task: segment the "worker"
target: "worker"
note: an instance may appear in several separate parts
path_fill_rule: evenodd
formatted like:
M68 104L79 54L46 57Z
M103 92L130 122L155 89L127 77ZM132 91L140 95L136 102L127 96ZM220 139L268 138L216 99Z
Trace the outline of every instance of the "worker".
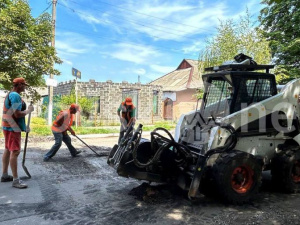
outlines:
M16 188L27 188L27 184L24 183L18 176L17 165L18 161L18 157L20 153L21 147L21 132L23 131L30 132L26 131L25 116L32 112L34 109L31 104L26 111L26 103L21 99L20 93L25 91L26 86L28 86L24 78L20 77L13 80L13 87L11 91L7 94L4 101L2 121L2 127L4 135L5 141L5 147L4 152L2 158L2 171L1 182L12 182L12 186ZM12 175L8 175L8 167L10 164Z
M80 112L80 109L78 105L73 103L68 110L61 110L53 123L52 127L51 127L53 135L54 135L55 143L52 147L49 152L44 155L44 161L46 162L55 155L61 146L63 141L66 144L72 156L72 157L76 157L82 151L77 151L73 146L71 143L71 139L67 132L68 130L74 137L75 133L74 130L71 128L76 112Z
M119 145L123 137L126 130L130 125L134 125L136 120L135 115L136 109L132 102L132 98L128 97L127 97L124 102L121 103L117 111L117 115L119 116L121 125L120 128L120 133L118 143Z

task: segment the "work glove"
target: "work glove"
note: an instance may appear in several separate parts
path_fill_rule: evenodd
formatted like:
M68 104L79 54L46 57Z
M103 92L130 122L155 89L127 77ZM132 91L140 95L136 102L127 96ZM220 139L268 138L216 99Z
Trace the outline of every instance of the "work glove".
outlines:
M33 111L34 111L34 109L33 105L29 105L27 111L29 113Z
M75 136L75 132L73 130L71 131L70 131L73 136Z

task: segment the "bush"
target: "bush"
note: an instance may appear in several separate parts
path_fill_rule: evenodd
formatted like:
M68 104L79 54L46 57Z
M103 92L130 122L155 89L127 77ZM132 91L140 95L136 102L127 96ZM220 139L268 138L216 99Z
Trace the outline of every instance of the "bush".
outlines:
M46 125L43 125L33 124L29 127L31 128L30 135L31 136L51 136L52 134L51 127Z
M32 124L37 125L47 125L47 122L45 118L38 117L35 117L31 118L31 124L34 125Z

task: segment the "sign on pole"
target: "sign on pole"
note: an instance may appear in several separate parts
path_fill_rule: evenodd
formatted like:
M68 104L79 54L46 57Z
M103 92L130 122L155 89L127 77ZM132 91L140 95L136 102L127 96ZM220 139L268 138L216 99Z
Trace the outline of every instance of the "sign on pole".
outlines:
M81 72L78 70L74 68L72 68L72 75L79 79L81 79Z
M76 99L76 104L78 104L78 97L77 90L78 92L77 83L77 78L81 79L81 72L78 70L74 68L72 68L72 75L76 77L75 91ZM75 119L76 124L76 128L77 128L78 122L78 112L76 115L76 121Z
M58 83L57 80L49 78L46 80L46 85L48 86L57 87Z

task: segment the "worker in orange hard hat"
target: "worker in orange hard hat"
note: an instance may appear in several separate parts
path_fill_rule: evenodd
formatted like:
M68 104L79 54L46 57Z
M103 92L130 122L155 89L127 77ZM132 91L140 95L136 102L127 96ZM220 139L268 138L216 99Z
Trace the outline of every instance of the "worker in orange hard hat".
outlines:
M44 161L47 161L55 155L61 146L63 141L66 144L72 156L75 157L82 152L76 150L71 143L71 139L67 132L68 130L72 135L76 135L73 129L71 128L76 112L80 112L80 108L79 105L72 103L69 109L60 111L58 115L53 123L52 127L51 127L53 135L54 135L55 143L52 147L49 152L44 155Z
M25 120L25 116L31 113L34 109L32 105L29 105L27 110L25 102L21 99L20 93L25 91L25 89L28 85L24 78L20 77L13 80L13 87L11 91L7 94L4 101L2 121L2 129L4 134L5 142L5 147L2 158L2 171L1 182L12 182L12 186L16 188L27 188L27 186L18 176L17 165L18 159L21 149L21 132L23 131L29 132L26 127ZM10 164L12 175L8 175L8 168Z
M121 140L123 137L127 128L128 127L132 124L134 124L136 120L135 116L136 110L135 106L133 105L132 98L128 97L127 97L124 102L121 103L117 111L117 115L119 116L121 124L119 137L118 144L120 144Z

